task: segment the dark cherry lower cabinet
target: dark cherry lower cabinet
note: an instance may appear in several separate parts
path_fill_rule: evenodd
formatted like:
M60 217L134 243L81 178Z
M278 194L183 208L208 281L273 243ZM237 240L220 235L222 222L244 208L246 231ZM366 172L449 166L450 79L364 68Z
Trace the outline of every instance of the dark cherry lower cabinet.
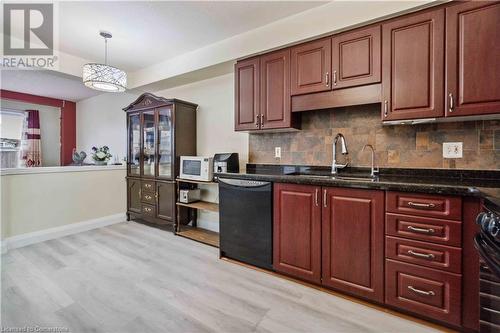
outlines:
M321 280L321 224L320 187L312 186L276 183L274 187L274 216L273 239L273 266L276 271L311 282L319 284Z
M375 190L363 190L343 188L323 188L322 207L322 284L342 291L383 303L384 296L384 192Z
M274 269L279 272L311 282L323 285L379 302L383 302L384 230L384 191L334 188L288 184L276 184L274 190Z

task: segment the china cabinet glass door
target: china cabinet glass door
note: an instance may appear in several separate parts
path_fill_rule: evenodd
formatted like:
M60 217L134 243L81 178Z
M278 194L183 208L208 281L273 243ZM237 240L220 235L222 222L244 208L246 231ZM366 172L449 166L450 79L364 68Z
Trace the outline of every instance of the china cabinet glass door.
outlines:
M172 179L172 117L171 119L172 112L171 107L165 107L158 110L158 177L167 178Z
M143 176L150 177L155 177L155 119L155 114L154 109L150 111L144 111L143 114Z
M128 156L129 174L133 176L140 176L140 114L133 114L129 116L129 136L128 134L129 142L129 152Z

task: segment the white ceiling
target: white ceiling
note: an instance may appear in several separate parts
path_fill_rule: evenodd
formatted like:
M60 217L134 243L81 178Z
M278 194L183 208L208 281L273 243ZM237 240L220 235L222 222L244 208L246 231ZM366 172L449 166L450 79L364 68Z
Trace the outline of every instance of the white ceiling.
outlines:
M1 70L1 89L54 98L72 101L76 101L101 94L101 92L87 88L83 84L80 78L62 75L63 74L48 71L34 70Z
M326 3L325 1L165 1L67 1L59 2L59 49L63 52L96 62L104 61L104 41L99 35L100 30L110 31L114 36L108 43L108 59L110 64L128 71L134 71L214 43L273 22L280 19Z

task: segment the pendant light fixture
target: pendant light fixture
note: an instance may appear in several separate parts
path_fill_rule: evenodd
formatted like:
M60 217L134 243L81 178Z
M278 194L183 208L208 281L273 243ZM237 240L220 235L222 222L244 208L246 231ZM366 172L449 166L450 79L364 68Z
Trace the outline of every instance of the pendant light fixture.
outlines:
M109 38L112 38L112 34L104 31L100 31L100 35L105 39L105 60L104 64L92 63L85 64L83 67L83 83L89 88L101 91L110 92L122 92L126 90L127 76L125 72L117 68L107 64L107 42Z

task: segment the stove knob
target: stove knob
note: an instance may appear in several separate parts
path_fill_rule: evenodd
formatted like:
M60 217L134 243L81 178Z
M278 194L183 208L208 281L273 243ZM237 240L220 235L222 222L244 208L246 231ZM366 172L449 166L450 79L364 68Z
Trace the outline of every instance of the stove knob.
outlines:
M486 227L485 222L486 224L489 218L488 214L484 212L481 212L481 214L480 212L476 218L476 223L483 228Z

